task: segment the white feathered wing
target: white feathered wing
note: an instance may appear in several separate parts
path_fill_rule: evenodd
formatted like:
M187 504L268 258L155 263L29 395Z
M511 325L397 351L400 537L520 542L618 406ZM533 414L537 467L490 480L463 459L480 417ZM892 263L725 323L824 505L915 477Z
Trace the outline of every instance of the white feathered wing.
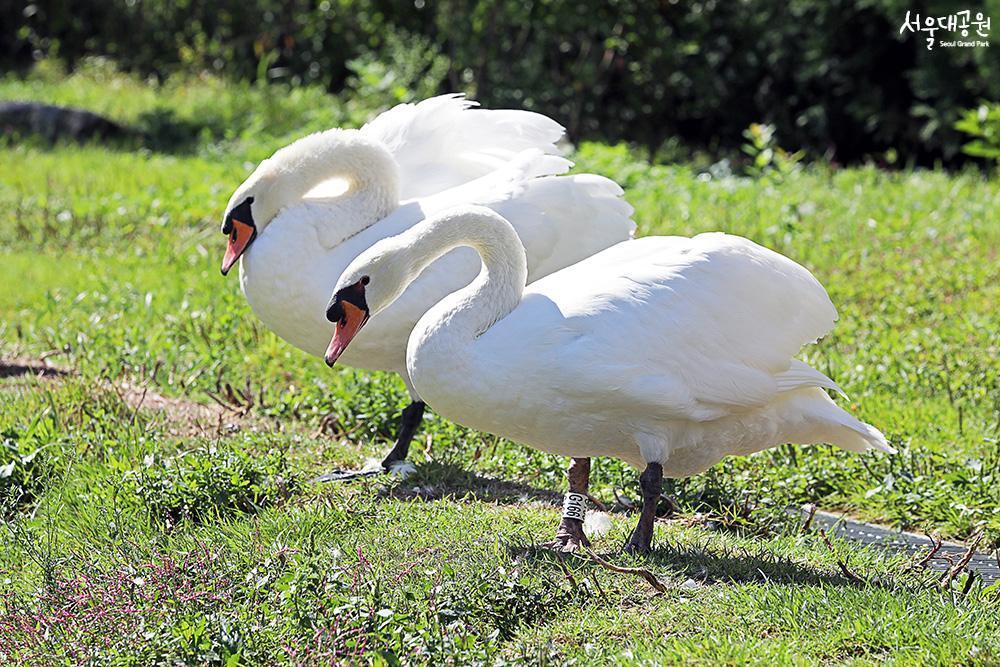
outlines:
M548 394L562 396L576 411L613 412L618 404L622 415L640 415L651 423L708 423L744 414L774 411L783 436L792 442L831 442L852 451L874 448L892 452L881 433L841 410L819 387L839 389L828 377L793 358L802 347L830 331L838 315L822 286L807 270L785 257L742 238L714 232L693 237L653 237L624 242L527 287L520 307L477 341L479 359L518 358L526 345L546 350L545 373L554 380ZM546 331L537 323L552 320Z
M461 94L450 94L435 97L416 103L399 105L381 114L361 128L361 133L384 144L399 164L401 179L401 200L407 200L427 196L478 178L500 167L524 150L533 149L549 154L560 154L556 144L565 132L563 127L544 115L522 110L484 110Z

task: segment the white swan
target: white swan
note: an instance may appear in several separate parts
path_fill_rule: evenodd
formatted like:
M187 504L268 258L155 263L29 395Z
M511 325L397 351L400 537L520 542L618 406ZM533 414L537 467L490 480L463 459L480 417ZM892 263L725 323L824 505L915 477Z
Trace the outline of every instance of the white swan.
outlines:
M629 237L635 227L619 186L596 175L552 176L568 170L570 162L552 153L563 129L552 120L532 112L480 110L459 96L452 95L395 107L358 130L330 130L299 139L263 162L229 199L222 230L230 237L222 268L224 275L239 259L241 288L256 315L280 337L309 353L322 356L334 327L322 317L331 286L352 259L381 238L396 235L432 214L458 204L475 203L495 209L512 221L528 253L529 279L539 278ZM407 337L421 315L442 297L473 280L480 264L473 251L464 248L443 258L432 267L380 319L360 335L343 362L362 368L402 373L414 402L406 409L396 445L384 461L385 468L405 458L411 437L422 416L423 404L405 374L405 348Z
M338 325L326 357L332 366L356 330L344 324L372 317L372 323L432 261L459 246L472 246L481 256L481 272L473 283L443 299L420 319L407 342L407 367L412 384L428 404L449 420L569 457L615 456L645 469L641 476L644 504L640 520L626 547L631 551L648 551L663 474L674 478L700 473L727 455L746 455L786 442L830 442L850 451L891 450L881 432L839 409L822 388L839 390L832 380L792 356L832 328L837 314L821 284L801 265L743 238L714 232L693 237L649 237L624 242L525 287L526 256L511 225L492 210L468 207L446 213L372 246L352 262L338 281L326 315ZM563 544L582 541L582 520L563 518Z

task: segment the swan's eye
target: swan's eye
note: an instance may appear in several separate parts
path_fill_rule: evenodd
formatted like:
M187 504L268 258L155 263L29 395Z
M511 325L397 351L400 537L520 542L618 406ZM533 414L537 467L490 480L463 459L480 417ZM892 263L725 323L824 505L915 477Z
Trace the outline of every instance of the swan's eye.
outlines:
M366 275L362 277L360 281L362 285L368 285L370 281L370 277Z

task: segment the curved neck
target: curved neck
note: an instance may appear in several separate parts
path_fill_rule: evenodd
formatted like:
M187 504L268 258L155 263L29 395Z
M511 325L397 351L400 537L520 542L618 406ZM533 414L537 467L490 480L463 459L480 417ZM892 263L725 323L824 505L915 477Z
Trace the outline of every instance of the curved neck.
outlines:
M325 181L340 179L347 183L347 190L328 203L332 210L329 223L319 230L322 244L330 247L359 232L386 216L398 206L400 193L398 166L386 147L379 142L366 138L356 130L334 129L309 135L281 149L257 168L260 194L257 198L258 218L269 222L284 208L302 203L305 195Z
M426 313L414 331L422 330L424 336L440 331L470 339L480 336L514 309L520 302L527 279L527 261L524 248L515 230L508 221L490 209L465 205L420 223L398 237L401 247L410 246L405 255L413 262L406 268L406 284L411 283L429 264L456 247L469 246L477 251L482 261L481 271L470 284L448 296Z

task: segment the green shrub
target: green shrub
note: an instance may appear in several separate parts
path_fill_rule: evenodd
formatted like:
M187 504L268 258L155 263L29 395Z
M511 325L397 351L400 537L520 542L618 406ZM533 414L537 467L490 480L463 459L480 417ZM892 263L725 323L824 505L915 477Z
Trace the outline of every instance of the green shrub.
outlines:
M439 52L436 45L430 38L393 28L387 32L382 50L368 50L347 63L352 73L347 85L369 106L386 108L401 103L423 99L437 94L439 85L449 70L449 59Z
M1000 163L1000 102L996 103L984 103L973 109L966 110L959 121L955 124L955 128L967 135L971 140L963 145L963 151L969 155L995 161Z
M0 63L24 66L44 54L56 55L74 66L90 54L110 56L127 69L160 81L176 71L221 73L247 81L290 83L294 89L307 82L385 104L447 90L465 90L491 106L527 107L551 115L566 125L573 139L633 140L654 155L667 138L679 137L693 147L738 151L744 129L754 121L774 125L785 143L845 163L895 151L905 161L961 160L961 136L954 127L961 110L981 99L1000 99L995 48L926 48L924 40L898 30L908 11L937 17L955 9L897 0L756 0L752 2L697 1L652 3L641 0L444 1L376 0L169 2L165 0L32 3L30 11L0 10ZM244 111L262 102L248 98Z
M776 182L781 182L787 176L797 170L804 155L803 151L789 153L777 145L774 126L755 123L743 132L746 143L742 146L744 154L751 160L746 170L751 177L769 179Z
M220 449L215 446L165 458L153 455L148 456L140 469L128 474L127 485L148 512L151 519L171 527L185 520L198 521L236 512L253 513L286 499L298 488L298 480L290 470L284 452L272 449L262 456L237 448Z

